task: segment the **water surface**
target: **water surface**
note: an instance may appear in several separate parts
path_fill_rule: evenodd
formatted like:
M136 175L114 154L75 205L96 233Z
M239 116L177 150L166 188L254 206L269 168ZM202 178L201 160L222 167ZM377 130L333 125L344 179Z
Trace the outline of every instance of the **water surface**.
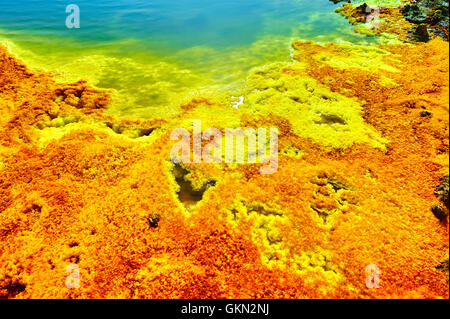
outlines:
M17 0L13 1L0 0L0 39L9 40L10 48L32 66L57 71L57 78L62 81L74 81L80 78L88 79L92 85L117 90L116 101L109 111L125 116L152 117L166 115L182 101L195 94L237 94L251 68L273 62L290 60L290 43L296 39L311 39L324 42L344 40L356 42L368 40L353 33L346 20L334 13L335 4L327 0L106 0L90 1L86 0L70 1ZM77 4L81 12L81 29L68 29L65 24L67 14L64 8L71 3Z

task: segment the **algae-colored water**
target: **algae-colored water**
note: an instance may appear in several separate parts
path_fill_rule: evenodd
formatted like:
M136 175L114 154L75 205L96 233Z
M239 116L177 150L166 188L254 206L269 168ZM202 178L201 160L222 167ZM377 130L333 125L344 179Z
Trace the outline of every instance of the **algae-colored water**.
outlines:
M250 69L277 61L291 61L291 44L294 39L311 39L322 42L348 42L369 43L375 40L353 33L353 27L333 12L335 5L327 0L314 1L304 0L234 0L230 1L182 0L125 1L121 0L77 1L81 14L81 29L68 29L65 25L67 14L65 1L42 2L35 0L19 0L0 3L0 39L7 41L8 47L30 66L54 71L61 82L72 82L81 78L89 80L91 85L116 90L114 102L107 111L118 116L147 118L164 117L175 114L180 103L197 94L213 96L217 99L223 98L229 104L231 96L238 96Z

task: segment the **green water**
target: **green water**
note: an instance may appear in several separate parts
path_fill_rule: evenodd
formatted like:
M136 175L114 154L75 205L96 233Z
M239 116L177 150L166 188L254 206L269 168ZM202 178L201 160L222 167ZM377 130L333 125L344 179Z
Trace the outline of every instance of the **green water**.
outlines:
M187 101L193 96L201 95L230 102L230 96L239 96L243 84L251 68L279 61L291 61L291 42L300 39L322 42L340 42L367 43L374 40L356 34L346 20L334 12L336 6L328 0L161 0L106 0L94 1L80 0L75 3L80 7L81 29L69 29L64 25L67 15L65 11L66 1L17 0L13 2L0 1L0 37L8 47L31 67L53 71L60 82L71 82L86 78L94 86L114 90L114 103L107 111L120 116L145 118L166 117L178 112L180 103Z

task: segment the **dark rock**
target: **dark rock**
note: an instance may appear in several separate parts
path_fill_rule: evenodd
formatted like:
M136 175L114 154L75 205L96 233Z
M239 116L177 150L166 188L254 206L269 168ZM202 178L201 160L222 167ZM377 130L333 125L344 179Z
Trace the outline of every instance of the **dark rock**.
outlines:
M407 5L402 9L402 13L409 22L416 24L420 24L425 23L426 20L428 16L427 15L428 11L427 9L417 4L412 4L414 5Z
M409 30L409 38L414 41L417 42L426 42L430 41L430 35L428 31L428 28L426 24L422 24L415 26Z
M440 185L436 188L435 194L444 204L448 209L449 207L449 175L442 177Z
M356 8L356 13L362 18L365 23L367 22L367 18L369 17L375 12L376 8L370 6L365 3L363 3L363 4L357 7Z
M365 3L363 3L363 4L357 7L356 9L359 14L364 15L368 13L370 13L371 10L369 6Z
M351 0L329 0L335 4L337 4L343 2L351 3Z
M446 221L449 214L449 213L448 209L444 206L439 204L435 205L433 205L431 209L434 215L442 222Z
M422 111L420 114L421 117L429 117L433 114L428 111Z
M407 21L417 25L425 25L427 29L428 34L431 30L433 34L441 37L448 42L449 38L449 3L445 0L417 0L416 3L404 6L402 12ZM415 26L409 31L413 41L419 41L416 39L427 39L424 27Z
M151 228L157 228L160 220L160 216L157 214L152 214L148 219L149 224Z

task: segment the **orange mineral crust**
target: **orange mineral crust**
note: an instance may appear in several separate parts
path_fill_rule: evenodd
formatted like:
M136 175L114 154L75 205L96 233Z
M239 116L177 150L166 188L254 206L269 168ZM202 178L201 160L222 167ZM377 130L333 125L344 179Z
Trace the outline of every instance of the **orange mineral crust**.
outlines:
M33 72L0 46L0 297L5 298L449 298L448 278L440 267L449 255L448 220L438 221L430 207L440 202L434 193L442 177L448 174L449 144L449 60L449 43L436 39L426 44L379 46L369 59L374 65L367 68L361 61L367 59L367 52L358 47L332 44L320 45L309 42L294 42L296 63L281 66L270 74L272 82L287 77L289 83L315 83L317 89L306 86L309 91L332 92L319 97L328 104L338 99L360 104L364 123L383 136L385 147L356 142L349 146L337 147L323 143L313 134L302 134L294 118L274 110L265 115L245 111L247 104L234 113L242 127L277 127L279 131L279 169L274 175L260 175L258 165L198 164L172 165L170 131L201 115L212 121L220 114L227 114L230 106L199 96L181 106L181 113L174 118L141 120L117 118L104 112L112 98L110 92L92 88L83 81L72 84L57 84L49 74ZM79 267L80 287L74 290L66 285L69 265ZM369 289L366 283L374 264L379 270L380 287ZM320 125L338 126L344 121L328 115Z

